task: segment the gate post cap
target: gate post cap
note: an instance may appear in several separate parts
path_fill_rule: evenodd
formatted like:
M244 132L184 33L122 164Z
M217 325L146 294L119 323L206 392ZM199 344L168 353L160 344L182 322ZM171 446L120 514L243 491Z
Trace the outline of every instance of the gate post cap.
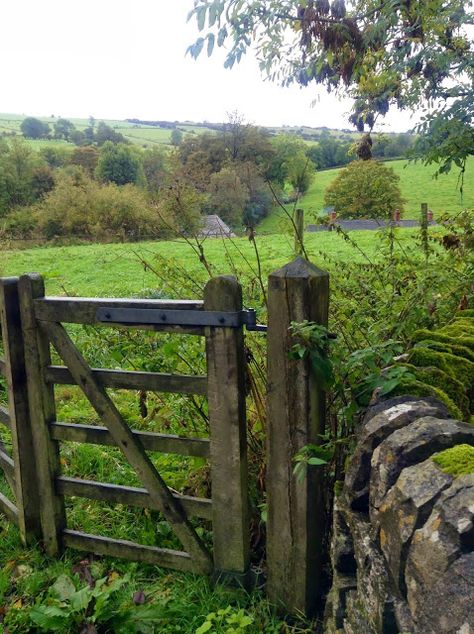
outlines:
M274 277L285 278L289 277L298 278L325 277L329 275L328 272L318 268L318 267L301 256L299 256L291 262L270 274L270 277Z

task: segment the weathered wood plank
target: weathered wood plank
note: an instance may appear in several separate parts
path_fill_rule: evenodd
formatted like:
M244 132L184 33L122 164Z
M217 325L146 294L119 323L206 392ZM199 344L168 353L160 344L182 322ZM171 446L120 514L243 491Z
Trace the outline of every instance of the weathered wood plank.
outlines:
M11 421L9 411L8 409L0 405L0 423L10 429L11 425Z
M69 323L90 324L102 324L97 320L96 315L98 308L132 308L149 309L200 310L203 302L198 301L176 300L157 300L117 299L54 297L48 297L35 300L35 314L38 320ZM185 334L203 335L205 330L201 327L162 326L146 325L141 329L164 332L175 332ZM130 324L124 327L138 328L136 325ZM114 324L103 324L109 327Z
M50 438L48 425L56 419L54 387L45 383L44 376L44 369L51 365L51 358L49 340L37 323L34 312L34 298L44 297L44 284L40 275L33 274L20 277L19 289L21 316L24 344L30 413L36 459L42 532L46 553L51 556L57 555L61 549L60 537L66 521L63 497L55 491L54 480L60 473L60 460L58 442Z
M212 564L209 554L202 541L186 517L183 507L177 502L154 466L140 441L124 421L119 411L102 386L97 383L86 361L75 347L66 331L60 324L51 322L43 322L52 343L95 410L107 427L121 450L134 469L152 498L163 507L163 515L173 526L173 530L193 559L196 569L206 574L212 571Z
M9 483L11 483L13 491L15 491L15 467L13 459L3 450L0 450L0 468L2 468L8 478Z
M66 529L63 533L63 540L65 545L78 550L95 553L100 555L109 556L176 569L187 572L200 572L187 552L152 547L125 540L114 539L102 536L88 534Z
M91 368L95 380L103 386L108 388L138 390L203 395L207 394L207 376L179 375L145 372L108 370ZM45 372L45 378L48 383L71 385L76 383L67 367L57 366L49 366Z
M267 565L268 571L267 592L271 601L291 614L299 612L311 615L316 610L322 574L321 564L325 519L320 468L310 466L303 481L298 481L293 472L295 454L307 444L319 444L325 428L325 395L323 387L316 380L309 357L298 360L290 359L288 352L295 342L289 330L292 322L310 321L326 326L328 317L329 276L301 257L269 276L268 330L267 461Z
M5 377L6 368L5 361L5 360L3 356L0 356L0 375L4 377ZM1 333L0 331L0 335L1 337Z
M151 451L206 458L210 458L210 441L206 439L192 438L182 438L177 436L132 430L133 434L138 438L145 449ZM56 440L78 442L112 446L117 446L115 439L106 427L55 422L50 425L51 437Z
M214 561L216 576L248 586L250 561L249 546L249 526L245 386L245 358L243 329L208 327L206 337L206 350L208 374L208 403L210 424L213 515ZM242 289L235 278L222 276L210 280L206 286L204 296L204 310L239 311L242 307Z
M56 481L57 490L64 495L82 497L90 499L107 501L111 503L122 504L160 511L164 510L161 504L157 504L156 500L152 499L146 489L80 479L65 477L58 477ZM212 501L207 499L181 495L174 493L174 498L181 504L188 515L212 520Z
M5 375L8 388L8 395L12 449L14 464L14 483L11 472L6 472L7 479L9 479L15 494L18 512L18 524L23 544L31 543L41 537L40 505L36 464L29 409L23 335L19 301L18 278L1 278L0 283L0 321L3 341L5 365Z
M16 525L18 525L19 518L18 517L18 510L16 506L2 493L0 493L0 511L12 522Z

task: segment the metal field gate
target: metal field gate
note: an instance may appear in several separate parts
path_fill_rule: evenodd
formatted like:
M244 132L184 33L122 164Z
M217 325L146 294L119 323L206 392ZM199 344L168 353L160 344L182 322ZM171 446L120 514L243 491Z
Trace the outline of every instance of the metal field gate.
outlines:
M3 350L0 371L5 377L8 390L8 408L0 408L0 422L11 429L13 456L0 446L0 464L13 488L16 504L0 493L0 510L18 524L24 542L41 536L48 555L55 555L66 547L184 570L235 578L245 584L249 573L249 544L246 437L244 324L252 325L253 314L242 310L241 287L233 277L218 277L207 283L203 301L189 301L65 298L45 297L43 280L38 274L0 280L0 303ZM64 324L91 324L174 333L205 338L207 373L201 376L177 375L92 368L69 336ZM210 431L209 439L187 438L134 430L126 422L106 388L207 395ZM157 510L166 518L183 549L173 550L72 530L68 526L65 500L69 495ZM60 445L63 440L118 447L139 478L142 487L132 487L63 476L61 472ZM209 459L212 479L212 499L205 499L177 494L168 487L148 455L149 450ZM57 420L54 384L78 385L101 421L101 426L65 423ZM189 520L194 516L212 521L213 547L209 551ZM62 365L52 365L52 348L61 359Z

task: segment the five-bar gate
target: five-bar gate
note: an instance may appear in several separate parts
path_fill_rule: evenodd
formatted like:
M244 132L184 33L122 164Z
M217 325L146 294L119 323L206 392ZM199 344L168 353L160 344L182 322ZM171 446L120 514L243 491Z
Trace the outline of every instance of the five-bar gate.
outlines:
M0 493L0 509L19 525L23 539L41 536L48 554L54 555L67 547L185 570L233 578L246 585L249 573L249 542L246 437L244 323L241 289L235 278L217 277L207 284L203 301L124 300L45 297L43 279L37 274L1 280L0 306L4 357L0 362L0 372L5 375L9 397L9 408L0 408L0 421L12 430L13 459L0 447L0 464L14 489L17 505ZM91 368L66 331L64 324L99 324L206 337L207 375L191 376ZM168 521L182 546L182 550L165 549L68 529L65 499L68 495L159 510ZM187 438L130 429L108 392L109 388L207 395L210 427L209 439ZM118 446L144 486L137 488L62 476L59 447L62 440ZM170 490L148 456L148 450L204 457L210 460L212 483L212 500L182 495ZM78 385L101 420L101 426L64 423L57 420L54 392L54 384ZM214 548L208 550L189 520L193 516L212 520ZM52 348L61 359L63 365L52 365Z

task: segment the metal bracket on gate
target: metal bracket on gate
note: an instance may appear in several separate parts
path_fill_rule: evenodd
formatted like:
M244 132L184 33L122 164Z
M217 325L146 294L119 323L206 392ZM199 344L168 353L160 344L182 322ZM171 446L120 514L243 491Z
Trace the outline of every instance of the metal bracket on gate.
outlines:
M256 310L250 309L232 312L189 310L169 310L153 308L148 309L134 308L110 308L105 307L97 309L96 318L98 322L122 325L149 325L206 326L217 327L238 328L245 326L248 331L267 332L267 325L256 324Z

